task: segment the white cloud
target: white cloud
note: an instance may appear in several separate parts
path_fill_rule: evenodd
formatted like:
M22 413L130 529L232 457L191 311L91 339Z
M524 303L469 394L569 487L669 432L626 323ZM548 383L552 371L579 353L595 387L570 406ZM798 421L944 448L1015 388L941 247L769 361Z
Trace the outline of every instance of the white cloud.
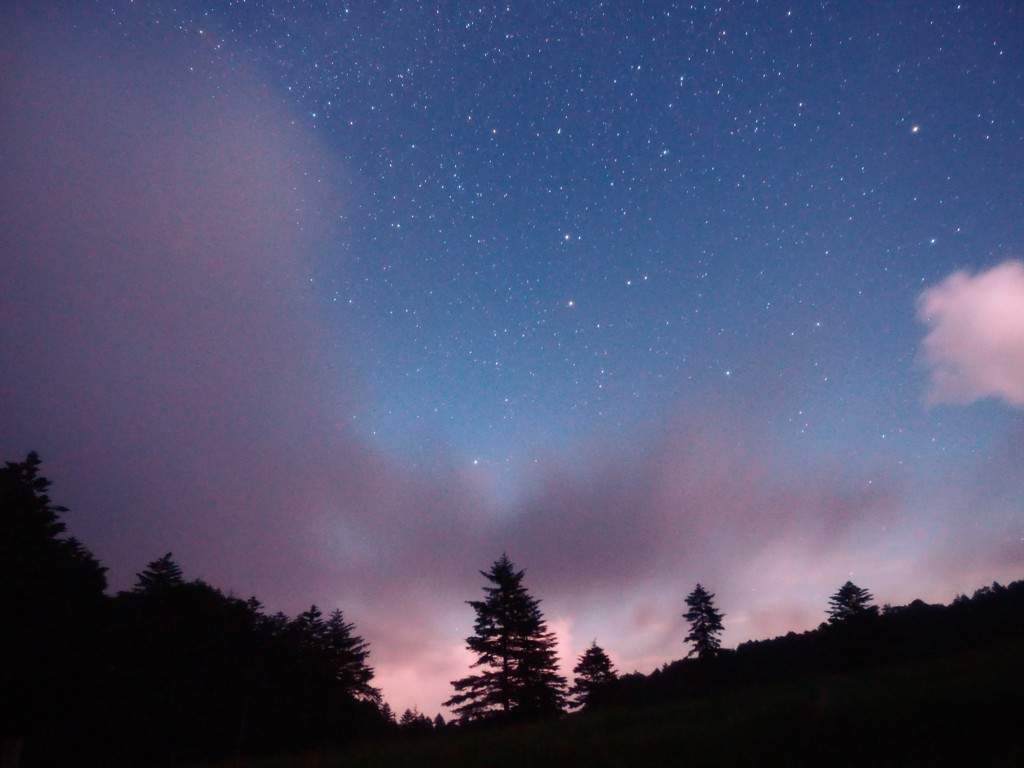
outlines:
M932 383L928 399L930 403L951 403L966 404L982 398L996 397L1016 406L1024 406L1024 262L1008 261L986 271L972 275L963 271L956 272L922 294L918 303L918 317L930 328L924 342L924 357L931 369Z

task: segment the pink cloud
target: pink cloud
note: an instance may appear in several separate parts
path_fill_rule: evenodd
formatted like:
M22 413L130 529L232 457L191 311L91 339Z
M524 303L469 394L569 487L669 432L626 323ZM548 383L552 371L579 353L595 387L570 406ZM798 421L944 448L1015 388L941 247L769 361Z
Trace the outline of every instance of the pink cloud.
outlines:
M924 357L931 369L932 381L929 402L966 404L987 397L999 398L1014 406L1024 406L1024 262L1008 261L986 271L972 275L963 271L956 272L922 294L918 303L918 316L930 329L924 340Z

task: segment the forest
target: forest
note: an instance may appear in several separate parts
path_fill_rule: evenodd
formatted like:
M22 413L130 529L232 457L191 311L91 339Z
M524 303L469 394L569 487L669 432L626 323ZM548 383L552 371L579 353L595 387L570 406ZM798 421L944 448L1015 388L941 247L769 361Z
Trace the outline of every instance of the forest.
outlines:
M243 600L184 574L169 552L147 563L131 589L109 596L104 568L81 541L65 535L64 508L51 500L38 454L0 468L0 616L0 766L170 766L209 760L219 765L551 765L722 764L876 764L1011 764L1024 755L1020 686L1024 679L1024 581L986 586L947 605L876 606L869 590L847 581L822 609L827 620L814 630L721 648L722 613L711 591L698 583L682 602L690 655L646 674L620 674L595 640L567 677L559 670L553 635L514 562L504 553L481 575L485 582L481 599L468 601L477 617L466 647L477 657L467 676L452 682L451 722L409 709L396 717L373 684L370 647L340 610L323 611L314 605L296 616L268 612L255 597Z

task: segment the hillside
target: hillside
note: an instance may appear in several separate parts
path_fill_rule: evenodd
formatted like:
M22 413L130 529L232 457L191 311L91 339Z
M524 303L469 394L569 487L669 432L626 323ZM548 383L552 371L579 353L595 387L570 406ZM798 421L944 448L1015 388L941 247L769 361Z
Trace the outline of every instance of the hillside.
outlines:
M408 766L549 766L750 765L908 766L1019 765L1024 758L1024 710L1019 693L1024 685L1024 659L1019 638L937 659L876 666L793 681L781 680L659 705L614 708L567 717L560 721L482 731L452 732L361 745L344 751L319 751L296 756L202 765L220 768L364 768Z

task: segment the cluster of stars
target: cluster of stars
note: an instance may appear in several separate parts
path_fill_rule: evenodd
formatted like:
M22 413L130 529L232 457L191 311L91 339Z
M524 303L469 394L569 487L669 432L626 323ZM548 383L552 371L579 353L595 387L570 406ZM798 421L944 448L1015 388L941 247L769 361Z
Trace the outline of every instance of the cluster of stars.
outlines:
M1024 125L998 116L1008 88L1021 88L1020 48L999 14L929 3L915 10L803 3L784 9L751 1L712 7L670 3L656 6L604 3L427 3L350 7L328 2L192 4L116 12L119 23L135 12L177 29L193 46L197 76L214 60L253 58L285 97L332 148L350 169L349 195L321 286L338 310L335 323L364 329L365 343L353 352L379 398L367 420L402 450L402 420L443 413L469 456L513 441L525 413L547 413L552 431L585 431L603 415L650 422L701 387L713 391L721 377L751 386L766 349L787 356L769 375L799 389L833 380L849 385L866 371L833 352L829 377L813 374L828 343L856 349L875 336L881 301L912 304L920 284L964 262L978 220L990 221L990 200L1011 190L993 188L976 153L980 142L1019 149ZM906 348L917 333L909 313L887 325ZM828 338L795 336L786 326L819 327L824 313L833 331ZM818 388L803 395L827 400L832 393Z

